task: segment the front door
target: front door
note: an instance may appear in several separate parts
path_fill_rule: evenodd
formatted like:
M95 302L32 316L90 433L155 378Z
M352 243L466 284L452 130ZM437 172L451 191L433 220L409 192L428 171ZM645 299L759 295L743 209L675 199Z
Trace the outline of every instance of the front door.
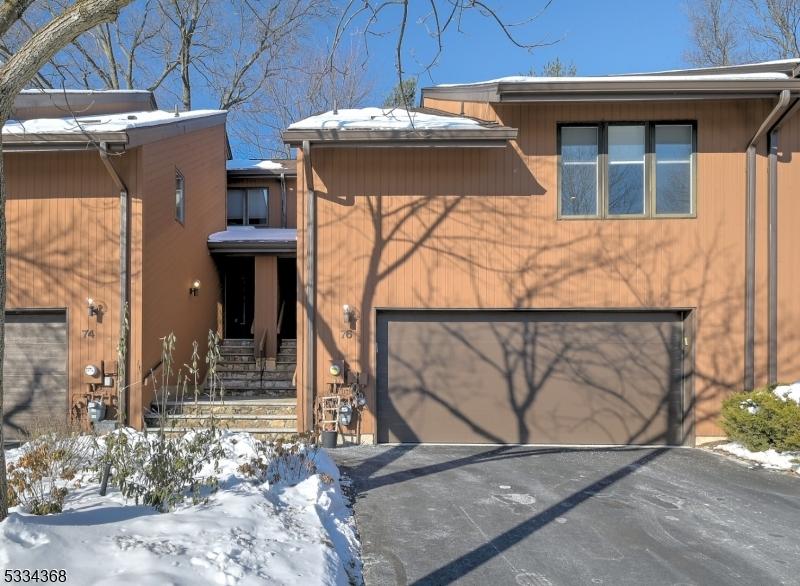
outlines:
M224 304L225 338L253 338L252 330L254 310L254 257L234 257L226 259L224 269Z

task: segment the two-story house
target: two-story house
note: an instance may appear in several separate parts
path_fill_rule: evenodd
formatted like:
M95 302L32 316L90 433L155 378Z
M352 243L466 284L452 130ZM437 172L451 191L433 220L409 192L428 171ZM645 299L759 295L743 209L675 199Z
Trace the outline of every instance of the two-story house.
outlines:
M800 249L795 240L800 204L795 192L800 178L800 117L794 116L800 96L800 60L740 66L607 77L517 78L424 88L419 111L368 109L330 112L290 125L283 138L298 150L298 405L300 426L311 427L318 398L330 392L331 384L356 380L364 387L366 404L347 430L368 442L396 442L690 445L721 434L718 419L721 402L732 391L800 377ZM344 374L330 364L344 362Z

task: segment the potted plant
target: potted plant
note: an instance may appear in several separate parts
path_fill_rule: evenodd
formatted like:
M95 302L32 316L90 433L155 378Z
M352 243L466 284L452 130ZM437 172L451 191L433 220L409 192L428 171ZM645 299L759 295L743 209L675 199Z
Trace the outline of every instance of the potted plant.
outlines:
M332 449L337 447L338 437L338 431L335 423L327 423L321 433L322 446L323 448Z

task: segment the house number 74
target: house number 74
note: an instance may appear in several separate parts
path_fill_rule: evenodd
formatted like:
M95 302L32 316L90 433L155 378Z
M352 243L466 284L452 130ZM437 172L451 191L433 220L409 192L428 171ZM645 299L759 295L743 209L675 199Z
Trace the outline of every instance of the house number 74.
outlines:
M94 330L90 329L84 329L86 330L82 330L82 337L87 338L94 338L95 334Z

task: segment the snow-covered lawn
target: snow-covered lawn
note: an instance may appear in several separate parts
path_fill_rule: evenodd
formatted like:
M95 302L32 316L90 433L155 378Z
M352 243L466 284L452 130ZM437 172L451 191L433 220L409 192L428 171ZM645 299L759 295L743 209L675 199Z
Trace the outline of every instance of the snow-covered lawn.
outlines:
M293 486L254 481L239 469L257 455L258 442L246 433L223 433L224 456L220 462L219 489L204 505L185 505L167 513L159 513L150 507L133 505L111 488L106 498L98 495L98 484L85 473L74 480L61 514L37 517L12 508L9 518L0 524L0 569L66 569L69 584L83 585L164 584L189 585L222 584L357 584L362 583L358 544L349 507L341 491L338 469L322 449L315 455L316 473ZM7 451L9 462L18 459L21 449Z
M760 452L754 452L749 450L740 444L735 442L731 442L715 446L715 449L759 465L765 468L790 471L800 475L800 452L778 452L773 449Z

